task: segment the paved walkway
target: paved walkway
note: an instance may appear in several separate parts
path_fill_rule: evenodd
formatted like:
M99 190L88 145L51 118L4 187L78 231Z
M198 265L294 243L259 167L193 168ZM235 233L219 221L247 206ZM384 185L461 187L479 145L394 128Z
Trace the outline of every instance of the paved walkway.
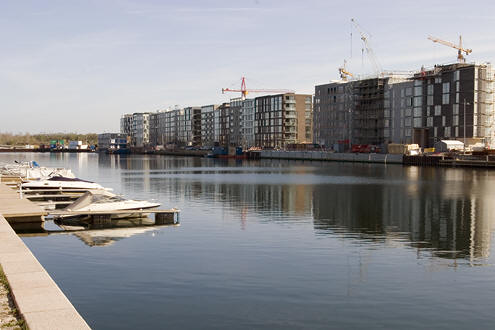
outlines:
M5 212L10 215L14 214L21 217L33 215L41 209L27 200L20 200L13 197L18 195L12 190L8 191L6 186L0 183L0 264L11 288L11 292L17 308L31 330L72 329L90 329L87 324L64 294L1 214Z

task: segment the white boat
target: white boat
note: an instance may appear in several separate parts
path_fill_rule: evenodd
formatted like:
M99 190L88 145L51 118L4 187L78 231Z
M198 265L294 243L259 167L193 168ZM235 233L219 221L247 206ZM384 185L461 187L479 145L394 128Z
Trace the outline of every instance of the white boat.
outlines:
M39 180L35 180L26 182L21 185L22 189L63 189L73 189L84 190L105 189L104 187L97 183L76 178L72 178L61 176L54 176L47 179Z
M18 177L24 180L41 180L56 176L61 176L71 178L76 178L70 169L60 168L45 167L41 166L35 161L23 162L17 162L12 163L0 163L0 175L7 176Z
M62 212L67 211L67 215L59 215L54 217L57 219L72 217L79 217L87 215L91 215L91 212L106 212L111 213L114 211L125 211L129 210L130 212L114 214L112 215L112 219L125 218L137 216L142 217L141 213L131 211L149 209L159 207L161 204L152 202L126 199L120 196L104 190L89 190L87 192L65 208L61 210ZM89 212L89 214L85 214L84 212ZM77 214L71 215L72 212Z

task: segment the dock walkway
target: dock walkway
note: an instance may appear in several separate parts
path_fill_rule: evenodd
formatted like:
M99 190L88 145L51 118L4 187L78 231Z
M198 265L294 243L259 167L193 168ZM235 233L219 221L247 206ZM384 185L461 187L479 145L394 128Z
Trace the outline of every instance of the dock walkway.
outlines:
M33 203L26 199L20 199L18 193L14 190L3 183L0 183L0 213L10 222L34 222L35 220L42 221L46 213L41 207Z

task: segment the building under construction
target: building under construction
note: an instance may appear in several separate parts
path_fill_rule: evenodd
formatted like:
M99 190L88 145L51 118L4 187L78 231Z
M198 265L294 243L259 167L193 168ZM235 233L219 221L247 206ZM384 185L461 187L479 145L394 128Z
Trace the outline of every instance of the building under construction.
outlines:
M468 143L482 142L491 146L495 145L493 90L494 84L494 75L490 64L474 64L458 63L436 66L430 70L423 69L407 77L398 77L391 75L387 77L337 82L315 86L314 125L314 142L345 151L353 144L367 144L381 146L384 150L388 143L417 143L423 147L432 147L436 141L447 139L467 140Z

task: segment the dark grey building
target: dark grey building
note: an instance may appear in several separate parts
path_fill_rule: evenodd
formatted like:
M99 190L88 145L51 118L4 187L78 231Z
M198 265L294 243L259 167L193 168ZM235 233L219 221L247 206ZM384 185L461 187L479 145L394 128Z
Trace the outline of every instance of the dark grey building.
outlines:
M353 144L372 144L384 147L389 143L416 143L423 147L432 147L437 140L452 139L463 140L465 135L468 143L484 142L488 145L495 144L493 90L494 77L490 64L477 65L473 64L456 63L448 65L436 66L430 70L423 70L409 77L386 77L345 82L337 82L315 86L315 100L313 117L314 142L328 146L341 145L347 147Z
M493 125L494 112L493 99L493 73L490 64L477 65L473 64L457 63L448 65L436 66L430 70L424 70L414 75L413 128L414 126L413 142L423 144L426 140L426 146L432 147L436 141L447 139L463 141L465 137L468 144L473 144L477 142L483 142L489 145L495 143Z

